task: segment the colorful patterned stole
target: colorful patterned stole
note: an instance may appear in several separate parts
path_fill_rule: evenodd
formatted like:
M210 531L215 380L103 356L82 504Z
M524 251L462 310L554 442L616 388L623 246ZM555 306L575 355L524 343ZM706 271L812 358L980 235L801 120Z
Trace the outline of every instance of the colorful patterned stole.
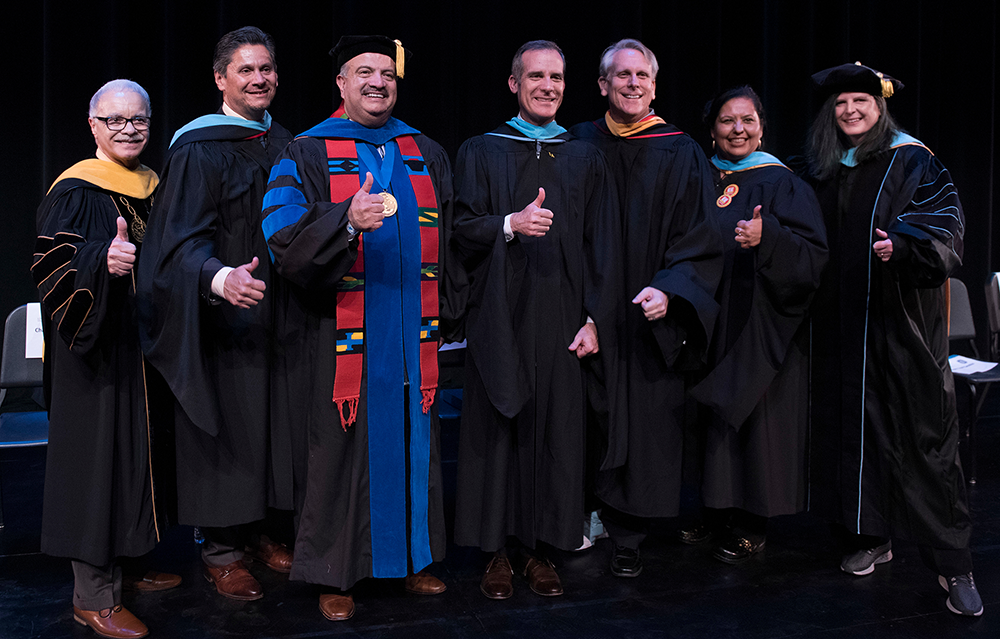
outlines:
M412 136L401 136L395 140L399 147L416 203L418 217L421 261L419 293L420 297L421 323L419 343L421 406L426 414L433 403L438 382L437 347L439 323L438 280L438 206L433 186L420 152ZM357 260L339 284L337 296L337 362L333 396L345 430L356 421L365 349L365 270L364 257L365 235L358 236ZM326 145L330 175L331 202L342 202L352 197L364 181L360 172L356 144L363 143L348 139L326 139ZM400 214L406 215L401 201Z

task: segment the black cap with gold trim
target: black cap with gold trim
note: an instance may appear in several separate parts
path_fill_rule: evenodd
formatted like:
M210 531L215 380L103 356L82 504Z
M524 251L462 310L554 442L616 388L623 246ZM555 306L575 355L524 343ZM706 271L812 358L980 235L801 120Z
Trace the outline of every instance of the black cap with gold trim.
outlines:
M888 98L904 86L901 81L863 65L859 61L852 64L844 64L815 73L811 76L819 91L825 95L847 92L861 92Z
M404 49L400 41L391 39L385 36L377 35L352 35L350 36L342 36L334 48L329 53L335 60L338 69L353 57L369 52L382 54L394 59L396 66L396 75L399 79L404 77L405 62L412 57L412 51Z

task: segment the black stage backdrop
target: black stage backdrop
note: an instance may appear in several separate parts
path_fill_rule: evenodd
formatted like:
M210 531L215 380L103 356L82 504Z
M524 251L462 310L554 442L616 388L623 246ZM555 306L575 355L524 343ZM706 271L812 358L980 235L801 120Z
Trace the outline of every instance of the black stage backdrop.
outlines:
M441 142L453 157L463 139L489 130L516 114L516 102L507 87L512 52L527 39L555 40L567 54L567 90L558 120L563 127L602 116L607 105L596 83L600 52L619 38L638 37L657 54L660 64L655 111L707 145L708 136L699 119L703 104L720 90L748 82L761 94L768 113L767 149L782 158L800 153L816 107L809 76L822 68L857 60L901 79L907 87L890 100L890 108L903 127L926 143L948 166L959 188L967 217L965 264L960 274L972 291L981 336L986 330L981 288L988 272L1000 269L1000 241L991 216L997 179L994 157L997 144L997 9L994 2L906 0L718 2L657 0L622 3L547 2L507 3L447 0L434 2L312 1L133 2L40 0L7 4L3 14L9 44L4 75L9 93L2 112L9 146L2 156L2 233L0 239L0 315L36 296L28 274L35 234L35 208L53 180L69 165L93 154L95 146L86 121L89 98L105 81L122 76L145 86L152 100L153 135L142 160L158 171L171 134L190 119L217 109L221 101L212 76L211 59L215 42L225 32L251 23L275 36L280 83L271 114L295 134L330 114L336 95L333 66L327 52L341 34L381 33L399 39L415 54L400 85L396 116Z

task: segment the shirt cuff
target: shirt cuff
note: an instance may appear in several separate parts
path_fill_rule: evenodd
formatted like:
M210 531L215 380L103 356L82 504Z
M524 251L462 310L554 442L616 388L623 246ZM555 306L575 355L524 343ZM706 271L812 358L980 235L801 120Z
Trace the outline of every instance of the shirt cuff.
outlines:
M514 233L511 227L511 218L513 214L509 214L505 216L503 229L506 240L508 243L514 239Z
M235 269L224 265L216 274L213 278L211 286L211 291L213 295L220 298L224 298L224 284L228 274Z

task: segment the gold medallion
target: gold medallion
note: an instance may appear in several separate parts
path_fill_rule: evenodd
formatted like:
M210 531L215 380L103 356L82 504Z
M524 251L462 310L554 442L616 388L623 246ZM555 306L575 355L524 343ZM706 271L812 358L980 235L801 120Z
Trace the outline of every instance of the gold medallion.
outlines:
M734 184L730 184L724 189L724 194L731 198L735 196L739 191L738 185Z
M725 208L731 203L732 199L730 196L724 194L717 199L717 206L720 208Z
M393 216L397 211L398 205L397 201L393 195L387 192L381 192L380 195L382 197L384 205L384 216L387 217Z

